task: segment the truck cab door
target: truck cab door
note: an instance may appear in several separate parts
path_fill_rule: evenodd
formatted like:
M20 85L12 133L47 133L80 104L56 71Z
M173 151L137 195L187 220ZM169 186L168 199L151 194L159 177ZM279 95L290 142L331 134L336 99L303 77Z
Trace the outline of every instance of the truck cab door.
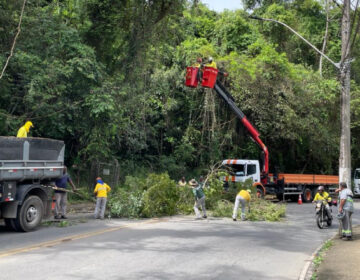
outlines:
M259 167L257 164L253 163L246 165L246 176L247 178L251 178L254 183L259 182L260 182L260 178Z

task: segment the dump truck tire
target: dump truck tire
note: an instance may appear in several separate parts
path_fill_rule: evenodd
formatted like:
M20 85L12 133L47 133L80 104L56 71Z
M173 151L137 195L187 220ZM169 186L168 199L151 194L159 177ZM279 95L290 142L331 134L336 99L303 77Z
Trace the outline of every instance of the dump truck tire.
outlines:
M41 223L44 212L44 208L42 200L39 197L35 196L29 196L20 207L18 211L18 216L16 219L15 223L18 228L18 231L23 231L25 232L35 230L40 224Z

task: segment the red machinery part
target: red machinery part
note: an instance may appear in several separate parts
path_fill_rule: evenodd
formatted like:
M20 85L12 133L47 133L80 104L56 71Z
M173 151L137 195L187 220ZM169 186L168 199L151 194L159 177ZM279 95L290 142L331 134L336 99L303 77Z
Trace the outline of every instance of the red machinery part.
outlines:
M198 67L187 67L186 72L186 78L185 85L189 87L193 87L196 88L198 84L198 81L197 77L199 69Z
M217 69L210 67L204 67L202 81L202 85L203 87L214 88L214 86L216 82L218 71Z

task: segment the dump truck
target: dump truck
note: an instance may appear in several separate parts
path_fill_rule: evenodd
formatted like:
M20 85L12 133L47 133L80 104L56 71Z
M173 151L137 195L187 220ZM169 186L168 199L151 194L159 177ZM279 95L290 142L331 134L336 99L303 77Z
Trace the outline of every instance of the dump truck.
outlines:
M218 78L219 70L209 67L199 68L201 67L187 67L185 85L189 87L196 88L200 82L202 87L213 89L217 94L228 106L243 124L253 141L258 145L262 152L262 156L261 165L259 160L237 159L227 159L222 162L223 167L227 169L231 176L225 176L223 179L225 183L225 187L231 182L243 182L248 179L252 179L253 183L257 190L257 194L260 198L267 194L276 195L278 199L290 198L295 201L302 194L302 199L306 202L311 202L318 188L321 184L329 188L338 184L339 180L339 176L327 175L303 174L269 173L269 150L260 138L260 134L247 118L240 108L236 104L234 99ZM202 73L199 75L199 70Z
M35 230L41 223L42 219L51 216L52 192L52 188L56 179L62 176L64 168L64 158L65 146L63 141L40 138L28 138L0 137L0 219L4 219L6 225L16 231L23 231L25 232Z

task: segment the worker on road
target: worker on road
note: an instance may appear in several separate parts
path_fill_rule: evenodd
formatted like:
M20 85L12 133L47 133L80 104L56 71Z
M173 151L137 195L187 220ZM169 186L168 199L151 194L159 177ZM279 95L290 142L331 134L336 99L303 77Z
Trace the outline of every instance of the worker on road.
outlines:
M212 57L209 57L208 59L208 63L204 65L207 67L210 67L216 69L217 69L217 66L215 62L214 62Z
M199 185L197 181L195 179L191 179L193 180L190 180L189 184L192 188L193 193L195 198L194 210L196 215L196 219L201 219L201 215L199 209L199 207L200 205L203 213L203 218L206 219L207 217L205 205L205 195L203 189L203 185Z
M68 168L64 167L63 172L63 176L55 181L55 198L56 202L55 207L55 214L54 218L57 219L67 219L66 215L67 201L67 191L66 193L67 186L67 182L68 184L69 182L72 187L73 191L76 191L76 188L73 182L70 177L67 173L67 169Z
M29 133L30 129L30 127L33 127L33 123L30 121L28 121L18 130L17 135L18 138L26 138L28 133Z
M237 221L237 215L239 204L240 202L241 204L241 219L243 222L246 218L245 211L246 205L247 203L250 210L251 191L252 190L248 189L246 190L242 190L237 194L233 211L233 217L232 215L233 221Z
M111 191L111 188L106 183L102 181L102 178L98 177L97 176L96 181L97 183L95 187L94 192L97 198L96 201L96 205L94 215L95 219L99 219L99 218L103 220L105 212L107 200L107 193Z
M320 201L323 203L324 203L327 214L330 219L332 219L332 217L329 202L331 202L331 198L328 193L324 190L324 186L319 186L318 189L318 191L315 196L313 200L313 203L319 201Z
M185 187L187 184L186 180L184 176L182 176L182 177L178 182L178 186L181 187Z
M352 222L351 218L353 211L354 213L353 198L353 194L351 190L347 188L347 184L344 182L342 182L338 185L340 186L339 191L340 191L339 196L340 203L339 206L339 212L338 217L340 221L341 219L342 229L342 237L347 238L347 240L351 240L352 238Z

